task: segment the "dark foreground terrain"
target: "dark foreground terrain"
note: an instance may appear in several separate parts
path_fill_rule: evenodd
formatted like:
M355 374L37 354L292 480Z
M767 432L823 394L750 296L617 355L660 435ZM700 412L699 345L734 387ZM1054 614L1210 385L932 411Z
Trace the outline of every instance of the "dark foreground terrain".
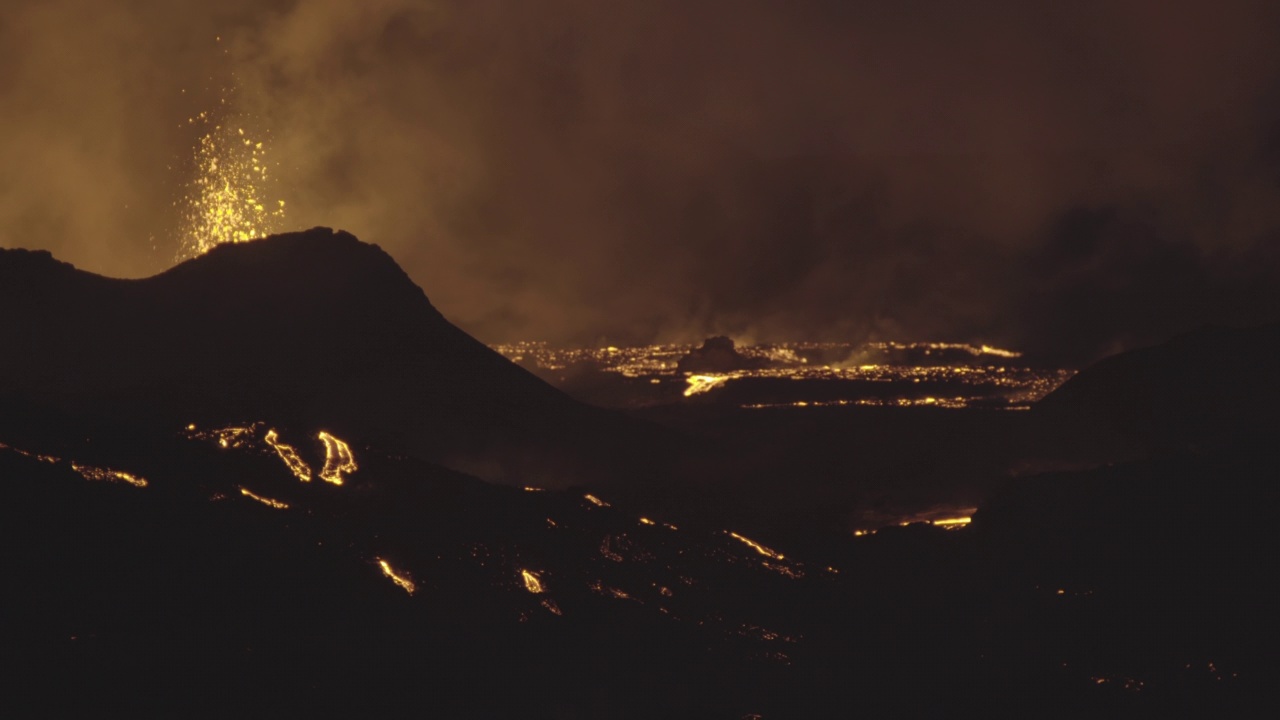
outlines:
M812 433L778 432L711 409L636 419L580 405L494 355L430 312L421 292L378 298L330 283L329 317L280 278L333 279L395 265L351 237L317 231L225 248L175 269L182 282L97 280L33 254L0 253L5 347L0 392L0 554L5 577L0 632L6 668L0 711L6 717L118 714L488 717L917 717L956 713L1016 717L1160 716L1273 717L1280 669L1271 619L1280 598L1273 578L1280 456L1275 408L1276 326L1244 331L1206 331L1087 369L1016 424L977 418L952 448L1000 447L999 461L964 460L979 507L970 526L952 532L922 521L858 536L791 503L771 531L760 499L732 503L722 472L760 475L769 456L792 462L848 440L840 428L857 427L863 447L888 446L913 425L910 413L827 416ZM191 325L167 331L156 287L193 305ZM58 274L61 290L39 301L41 271ZM881 482L896 467L886 451L870 460ZM918 422L946 429L958 418L931 413ZM297 260L314 246L322 260L303 273ZM92 305L92 323L75 303L54 303L64 295ZM922 476L939 478L942 452ZM758 464L732 457L750 445ZM950 492L938 481L913 493ZM225 268L257 268L257 281ZM715 490L690 489L700 476Z

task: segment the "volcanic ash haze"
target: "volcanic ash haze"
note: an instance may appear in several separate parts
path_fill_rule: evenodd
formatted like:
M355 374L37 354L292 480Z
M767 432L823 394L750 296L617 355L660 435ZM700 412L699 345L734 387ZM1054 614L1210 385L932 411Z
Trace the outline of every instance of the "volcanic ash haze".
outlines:
M269 140L274 176L294 227L343 226L388 249L449 317L486 342L525 339L625 343L732 335L739 339L928 340L983 342L1045 354L1072 365L1211 321L1246 324L1276 318L1280 181L1280 5L1262 0L1044 3L980 0L961 5L943 2L652 0L522 2L433 0L100 3L89 0L9 0L0 33L0 244L45 248L85 269L113 276L147 277L167 266L177 249L179 216L202 130L186 121L204 111Z

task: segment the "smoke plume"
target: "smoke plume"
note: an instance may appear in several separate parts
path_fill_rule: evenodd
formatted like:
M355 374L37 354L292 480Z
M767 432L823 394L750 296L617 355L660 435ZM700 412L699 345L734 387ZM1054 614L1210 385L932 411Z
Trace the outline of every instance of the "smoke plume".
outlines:
M1002 343L1073 363L1210 322L1250 323L1280 316L1280 54L1280 5L1262 0L1036 3L1014 1L726 0L368 0L229 0L225 2L10 0L0 31L0 244L45 248L83 268L114 276L146 276L170 266L181 242L180 202L189 182L201 127L187 121L204 111L265 136L275 195L286 201L288 227L337 226L388 249L447 316L485 341L532 339L587 343L693 339L716 332L748 339L927 339Z

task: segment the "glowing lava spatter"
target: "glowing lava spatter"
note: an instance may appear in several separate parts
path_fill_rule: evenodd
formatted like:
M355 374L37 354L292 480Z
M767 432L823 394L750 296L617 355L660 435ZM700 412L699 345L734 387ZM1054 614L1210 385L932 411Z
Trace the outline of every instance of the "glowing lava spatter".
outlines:
M279 230L284 217L285 200L268 199L271 179L266 141L245 128L250 119L240 114L220 112L218 120L207 111L187 119L187 125L204 127L206 131L196 147L194 177L187 183L185 197L174 204L182 214L182 238L176 259L183 260L203 254L216 245L232 242L243 242L268 235ZM220 105L226 107L232 91L224 91Z

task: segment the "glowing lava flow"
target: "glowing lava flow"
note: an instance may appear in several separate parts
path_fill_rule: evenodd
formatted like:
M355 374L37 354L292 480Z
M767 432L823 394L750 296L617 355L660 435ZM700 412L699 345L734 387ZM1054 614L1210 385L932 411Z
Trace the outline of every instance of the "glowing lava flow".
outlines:
M545 589L538 575L528 570L522 569L521 574L526 590L531 593L536 594L544 593Z
M637 392L625 404L646 405L673 401L672 390L679 385L684 398L700 400L722 394L718 389L739 380L766 380L841 381L825 385L840 394L836 397L814 389L813 385L786 392L812 396L741 404L746 408L811 408L866 405L957 409L978 406L994 409L1025 410L1073 376L1073 370L1030 367L1019 360L1023 353L991 346L959 343L796 343L749 345L737 347L752 367L719 371L683 371L680 360L695 348L689 345L654 345L623 348L555 348L541 342L493 346L504 356L564 379L562 370L579 364L658 387ZM920 383L936 383L947 394L925 398ZM755 391L751 382L744 383L744 395L750 398ZM873 393L868 383L884 383Z
M336 485L343 485L343 473L354 473L358 468L348 444L328 433L323 431L319 433L319 438L325 445L326 456L324 468L319 472L319 478Z
M175 204L183 214L183 237L178 254L179 260L197 256L222 243L243 242L268 235L278 230L284 218L284 200L267 201L265 197L269 180L267 149L264 142L247 133L242 124L245 117L233 115L216 122L208 111L187 119L187 125L202 125L206 130L195 151L195 178L188 184L186 197ZM226 107L231 91L225 91L220 103Z
M263 496L258 495L243 487L239 488L242 495L263 504L276 509L288 509L289 505L287 503Z
M311 469L292 446L279 442L277 433L274 429L268 431L263 441L274 449L290 470L300 481L307 482L311 481Z
M398 586L405 590L408 594L413 595L416 591L416 584L405 574L397 573L388 562L378 557L377 561L383 574Z
M779 560L786 559L783 555L773 550L732 531L727 531L727 534L752 548L759 554L772 559Z
M683 393L684 397L691 397L695 395L706 393L726 383L731 377L727 375L701 375L696 374L688 375L686 379L688 386Z
M147 487L148 481L126 472L83 465L71 462L72 469L87 480L94 481L103 481L124 482L137 487Z
M56 464L62 460L58 457L29 452L21 449L9 446L0 442L0 450L8 450L16 453L24 457L32 458L44 463Z

